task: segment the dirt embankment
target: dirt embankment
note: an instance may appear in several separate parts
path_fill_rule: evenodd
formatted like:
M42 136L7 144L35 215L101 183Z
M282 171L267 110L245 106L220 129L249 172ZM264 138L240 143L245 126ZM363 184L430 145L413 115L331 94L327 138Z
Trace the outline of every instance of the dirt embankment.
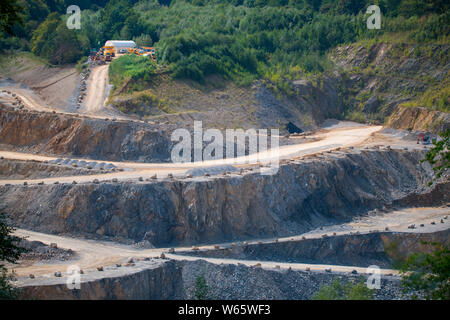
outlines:
M111 103L121 111L130 114L134 114L165 122L175 123L181 126L190 126L194 120L203 121L204 128L274 128L278 128L286 134L288 125L297 127L304 131L314 129L327 118L337 118L341 116L344 106L339 96L340 87L335 78L327 77L319 87L311 81L295 81L292 85L293 94L289 96L277 89L272 89L272 85L257 81L249 87L239 87L213 76L208 80L206 85L202 86L188 81L173 80L162 74L147 90L122 93L112 97Z
M0 62L0 82L5 79L8 83L8 79L12 80L16 83L22 84L33 90L47 105L57 108L64 109L68 101L72 96L78 85L79 77L77 70L72 65L60 67L48 65L41 61L37 58L30 55L22 54L3 57ZM14 83L10 85L17 86Z
M399 106L389 119L387 125L388 126L397 129L403 129L407 130L409 129L423 131L429 131L438 134L447 130L450 129L450 114L423 108L418 108Z
M20 227L46 233L81 234L89 237L112 238L121 241L147 241L157 246L172 244L212 243L221 241L297 234L324 225L347 221L372 209L386 206L415 192L420 193L430 180L433 170L425 163L420 163L424 153L420 151L369 151L365 150L351 154L333 154L321 159L305 160L281 166L279 172L273 176L262 176L258 173L241 176L231 176L212 179L180 180L170 180L158 182L140 182L61 185L0 186L0 209L7 209L15 224ZM435 205L448 203L449 193L443 195Z
M171 145L168 135L157 126L148 124L129 121L115 121L111 119L107 120L45 112L20 111L6 106L0 106L0 146L3 150L64 156L85 157L112 161L131 160L145 162L164 162L170 158L170 149Z

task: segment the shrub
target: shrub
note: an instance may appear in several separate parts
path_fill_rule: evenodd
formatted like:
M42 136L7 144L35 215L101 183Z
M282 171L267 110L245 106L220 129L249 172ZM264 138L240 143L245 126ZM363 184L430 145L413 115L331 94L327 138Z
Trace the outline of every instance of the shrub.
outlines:
M320 287L319 291L312 296L312 300L373 300L373 291L367 288L367 287L363 280L359 280L358 282L354 283L350 281L343 284L338 278L335 278L330 285L325 285Z

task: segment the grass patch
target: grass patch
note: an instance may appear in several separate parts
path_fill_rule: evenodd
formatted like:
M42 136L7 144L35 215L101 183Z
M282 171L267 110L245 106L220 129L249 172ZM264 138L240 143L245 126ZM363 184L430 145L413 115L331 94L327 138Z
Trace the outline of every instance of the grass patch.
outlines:
M132 55L125 55L114 60L109 67L109 72L110 80L114 87L114 91L118 90L123 91L125 86L128 87L124 90L129 92L136 91L141 91L151 84L154 78L157 74L157 65L149 57L145 57Z

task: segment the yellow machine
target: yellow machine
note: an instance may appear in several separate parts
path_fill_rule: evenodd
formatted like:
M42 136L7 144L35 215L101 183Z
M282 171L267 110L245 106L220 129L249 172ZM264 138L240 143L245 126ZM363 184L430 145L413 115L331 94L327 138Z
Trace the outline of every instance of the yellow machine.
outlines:
M113 46L105 46L101 49L103 49L103 56L105 61L111 61L114 56L115 58L115 50Z

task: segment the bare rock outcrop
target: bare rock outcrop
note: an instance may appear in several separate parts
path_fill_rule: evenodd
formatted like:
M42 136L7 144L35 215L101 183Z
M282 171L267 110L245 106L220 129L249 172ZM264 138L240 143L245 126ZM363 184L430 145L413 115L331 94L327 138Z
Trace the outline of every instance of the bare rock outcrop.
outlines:
M438 134L449 129L450 129L450 114L448 113L431 110L424 108L418 108L399 106L391 116L388 121L387 126L397 129L408 129L424 131L429 131Z
M78 117L61 114L30 112L32 111L19 111L3 106L0 110L0 145L3 150L7 150L66 156L85 157L113 161L130 160L148 162L156 162L167 161L170 157L170 139L166 133L158 128L142 123L125 121L115 121L83 117Z

